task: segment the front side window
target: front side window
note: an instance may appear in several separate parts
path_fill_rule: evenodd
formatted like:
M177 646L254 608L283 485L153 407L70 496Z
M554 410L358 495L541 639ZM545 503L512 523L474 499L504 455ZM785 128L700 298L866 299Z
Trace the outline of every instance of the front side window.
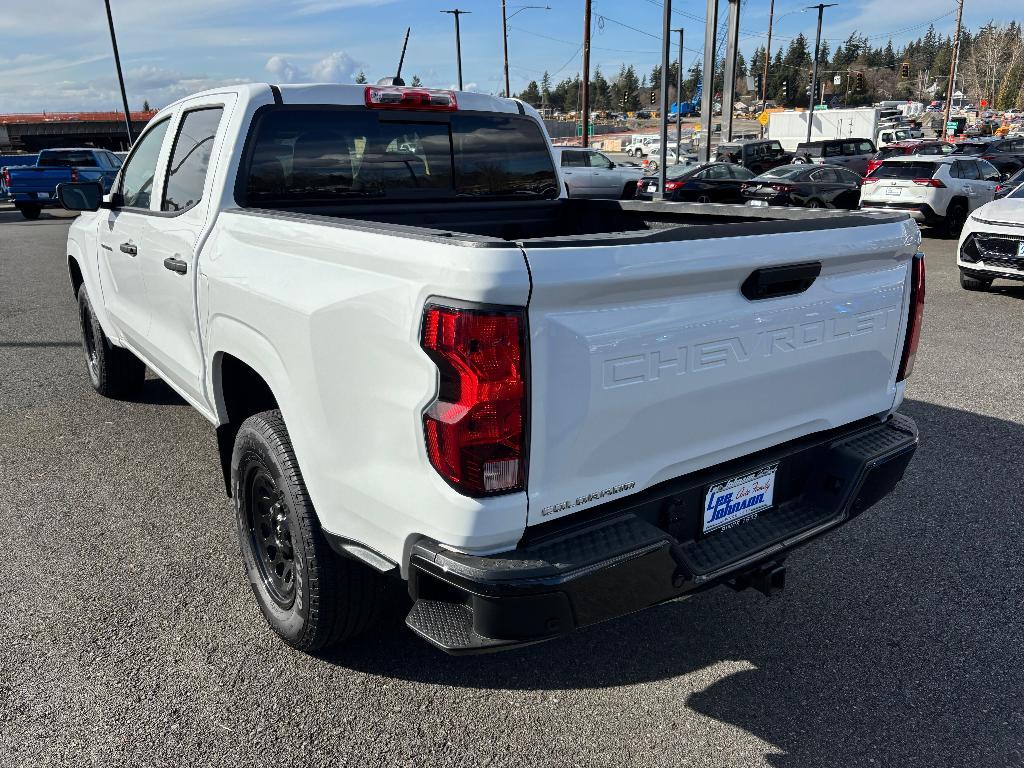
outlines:
M875 152L875 148L871 141L865 141L858 142L857 146L859 154L871 154Z
M161 207L162 211L184 211L196 205L201 199L210 161L213 143L223 112L222 107L192 110L185 113L181 121L168 166L166 188Z
M247 206L277 207L333 203L364 198L405 199L437 199L495 197L557 197L559 186L544 137L534 120L509 115L456 113L441 122L433 115L418 116L414 110L403 114L296 106L267 111L256 119L249 141L248 162L241 171L235 191ZM572 153L565 152L562 163L571 167L576 164Z
M595 168L609 169L613 166L612 161L602 154L597 152L588 153L590 167Z
M977 164L980 176L983 180L1000 182L1002 176L996 167L987 161L978 159Z
M842 150L844 155L851 156L858 154L858 142L844 142L842 146Z
M970 180L975 180L979 179L977 164L973 161L959 161L955 164L959 167L959 178Z
M170 122L166 119L142 136L122 170L120 190L123 207L149 209L157 164L161 147Z

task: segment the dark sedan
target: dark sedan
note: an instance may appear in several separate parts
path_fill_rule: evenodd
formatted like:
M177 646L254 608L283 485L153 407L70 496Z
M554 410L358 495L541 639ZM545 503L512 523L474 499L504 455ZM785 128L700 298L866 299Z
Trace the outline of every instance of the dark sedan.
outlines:
M830 208L857 209L860 197L861 177L851 171L834 166L811 166L801 164L777 167L760 175L742 185L742 193L749 206L801 206L811 208Z
M952 154L959 155L968 155L986 160L997 168L1001 173L1012 174L1024 166L1024 137L987 140L970 140L959 143Z
M1005 180L998 183L995 189L995 199L1000 199L1007 196L1019 186L1024 184L1024 168L1023 168Z
M754 178L754 174L741 166L723 162L714 162L695 165L680 164L668 166L666 170L666 190L665 199L672 201L731 203L742 203L743 199L740 190L743 183ZM637 184L636 199L650 200L657 191L659 182L658 176L644 176Z

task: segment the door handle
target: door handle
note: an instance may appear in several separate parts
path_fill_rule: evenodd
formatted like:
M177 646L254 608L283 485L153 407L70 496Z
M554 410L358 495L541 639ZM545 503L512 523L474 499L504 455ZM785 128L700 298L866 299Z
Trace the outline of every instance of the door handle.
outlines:
M121 243L120 246L120 250L124 253L134 257L137 253L137 247L130 243Z
M179 274L186 274L188 266L185 261L172 257L164 258L163 264L165 268Z

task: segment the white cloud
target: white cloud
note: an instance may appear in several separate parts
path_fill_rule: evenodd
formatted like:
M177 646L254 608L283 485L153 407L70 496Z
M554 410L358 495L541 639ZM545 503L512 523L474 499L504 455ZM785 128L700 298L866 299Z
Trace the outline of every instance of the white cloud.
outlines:
M361 65L346 52L338 51L329 54L315 61L307 67L295 63L280 55L271 56L266 63L265 68L274 81L282 83L313 82L353 82Z

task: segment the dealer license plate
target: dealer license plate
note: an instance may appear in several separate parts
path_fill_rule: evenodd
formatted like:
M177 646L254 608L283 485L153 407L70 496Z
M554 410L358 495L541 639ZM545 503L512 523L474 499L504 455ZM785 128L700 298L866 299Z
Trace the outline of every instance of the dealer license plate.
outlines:
M748 206L761 207L767 207L768 204L767 201L754 199L752 199L747 202Z
M657 184L655 183L651 183L647 185L647 191L649 192L653 192L657 191Z
M902 190L898 187L890 187L885 190L885 194L892 196L900 196Z
M711 486L706 494L703 523L703 532L707 533L739 522L754 516L759 512L772 506L776 473L779 465L775 463L745 475L733 478Z

